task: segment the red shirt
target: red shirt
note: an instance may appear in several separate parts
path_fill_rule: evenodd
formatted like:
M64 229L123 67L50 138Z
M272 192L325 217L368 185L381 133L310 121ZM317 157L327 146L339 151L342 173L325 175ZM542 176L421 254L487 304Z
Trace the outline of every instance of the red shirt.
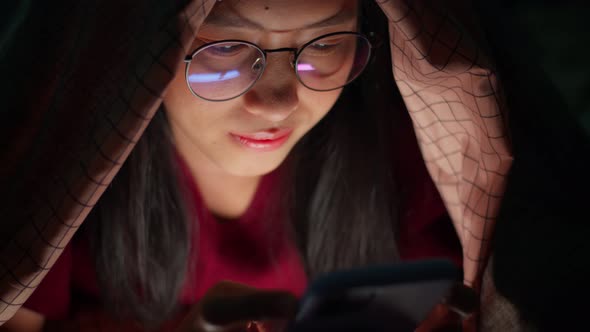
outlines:
M301 259L296 247L282 227L272 230L273 236L269 236L260 217L267 200L267 195L277 176L276 171L263 177L251 205L243 216L238 220L220 223L204 208L197 187L186 166L180 162L189 185L190 193L197 209L199 224L198 241L198 255L193 255L192 259L196 270L187 281L179 299L181 304L188 305L197 302L210 287L222 280L230 280L247 284L259 288L288 290L297 295L301 295L306 287L307 281ZM450 258L460 267L462 258L459 241L439 195L425 167L409 122L398 134L397 144L396 169L402 190L401 217L399 228L398 245L402 260L411 260L438 257ZM53 319L64 319L76 308L71 308L73 290L86 295L98 303L99 293L93 263L86 242L76 241L69 244L46 277L24 306Z

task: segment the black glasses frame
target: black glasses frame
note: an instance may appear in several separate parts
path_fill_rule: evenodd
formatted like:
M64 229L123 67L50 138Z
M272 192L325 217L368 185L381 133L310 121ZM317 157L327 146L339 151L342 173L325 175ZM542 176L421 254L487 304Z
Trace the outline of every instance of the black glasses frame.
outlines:
M262 76L267 66L267 54L285 52L290 52L294 55L290 63L295 72L298 81L307 88L314 91L325 92L339 89L349 84L359 77L366 67L372 57L374 46L370 39L362 33L347 31L341 31L322 35L311 40L298 48L289 48L263 49L259 46L253 43L247 41L234 39L222 40L207 43L202 45L190 53L184 60L186 64L185 73L185 80L191 94L203 100L215 102L221 102L231 100L239 97L250 91ZM241 93L233 97L220 100L218 99L209 99L195 93L191 87L188 79L189 75L189 67L194 57L202 50L210 46L224 43L242 43L255 48L262 54L264 62L264 66L254 81ZM297 69L299 58L304 49L317 41L335 35L353 35L365 40L369 47L369 53L363 66L363 70L352 80L338 87L327 89L318 89L312 88L306 85L301 78Z

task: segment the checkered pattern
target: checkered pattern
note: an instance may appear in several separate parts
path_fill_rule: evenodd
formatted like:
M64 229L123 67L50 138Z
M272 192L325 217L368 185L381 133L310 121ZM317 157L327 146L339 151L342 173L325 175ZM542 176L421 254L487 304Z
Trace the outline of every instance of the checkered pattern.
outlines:
M0 213L7 221L0 248L0 324L10 318L25 301L46 274L121 166L161 102L162 93L181 64L198 27L211 9L216 0L191 0L182 6L175 1L148 0L84 1L61 0L53 4L52 11L38 16L60 17L64 20L52 21L41 28L42 38L51 49L45 50L43 62L38 60L38 54L30 55L28 71L38 79L27 82L26 90L44 92L22 100L22 108L32 114L22 132L14 134L6 154L1 156L5 166L0 172L3 179L11 177L4 189L10 196ZM426 163L451 215L464 247L466 284L476 283L486 260L489 240L511 158L507 142L503 115L505 110L493 68L451 14L425 1L377 0L390 20L390 36L395 78L412 118Z
M419 144L429 172L435 183L449 212L462 243L464 260L464 280L467 285L478 286L480 277L487 261L491 235L505 185L506 176L512 161L507 136L507 127L505 121L506 106L501 93L494 68L474 39L477 33L468 34L464 26L460 25L449 8L439 8L440 2L435 1L377 0L390 21L390 40L394 77L412 119Z
M212 7L216 0L195 0L170 13L168 17L151 17L152 13L163 6L161 1L124 1L92 2L62 1L54 5L55 16L70 20L42 27L49 44L55 42L56 54L49 52L41 65L55 64L55 68L44 68L59 73L56 83L43 74L44 67L35 72L43 84L53 83L50 99L32 102L31 106L37 107L46 100L42 110L34 109L47 119L53 117L37 127L37 136L30 144L30 157L20 166L24 169L12 182L26 188L28 195L16 195L16 205L4 205L2 215L10 215L13 220L20 222L0 248L0 323L8 320L26 300L51 267L115 175L161 103L163 92L181 63L193 40L197 29ZM149 33L150 39L143 43L134 43L154 19L161 23ZM180 6L173 1L169 1L168 7ZM38 86L31 86L31 90L44 91ZM16 207L21 208L16 212L7 211Z

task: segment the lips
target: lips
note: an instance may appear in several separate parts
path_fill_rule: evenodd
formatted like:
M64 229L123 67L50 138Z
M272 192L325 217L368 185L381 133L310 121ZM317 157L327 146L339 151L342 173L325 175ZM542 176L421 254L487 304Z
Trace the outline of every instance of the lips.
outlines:
M281 147L289 138L292 132L292 129L286 128L274 128L272 129L249 133L230 133L231 137L242 146L251 149L258 151L272 151Z

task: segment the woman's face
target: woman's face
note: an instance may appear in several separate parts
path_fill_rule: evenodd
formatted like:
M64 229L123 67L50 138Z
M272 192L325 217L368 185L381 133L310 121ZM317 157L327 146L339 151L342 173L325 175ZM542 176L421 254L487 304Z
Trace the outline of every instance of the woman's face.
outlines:
M312 91L298 81L290 61L292 56L290 52L268 53L268 62L262 76L248 92L237 98L221 102L206 101L193 95L188 88L183 70L177 74L163 99L177 148L185 158L210 163L223 171L236 176L257 176L265 174L278 167L298 141L328 113L341 93L341 89L325 92ZM217 3L198 33L193 49L205 43L228 39L236 39L248 41L258 45L263 49L297 48L318 36L338 31L357 31L357 0L225 0Z

